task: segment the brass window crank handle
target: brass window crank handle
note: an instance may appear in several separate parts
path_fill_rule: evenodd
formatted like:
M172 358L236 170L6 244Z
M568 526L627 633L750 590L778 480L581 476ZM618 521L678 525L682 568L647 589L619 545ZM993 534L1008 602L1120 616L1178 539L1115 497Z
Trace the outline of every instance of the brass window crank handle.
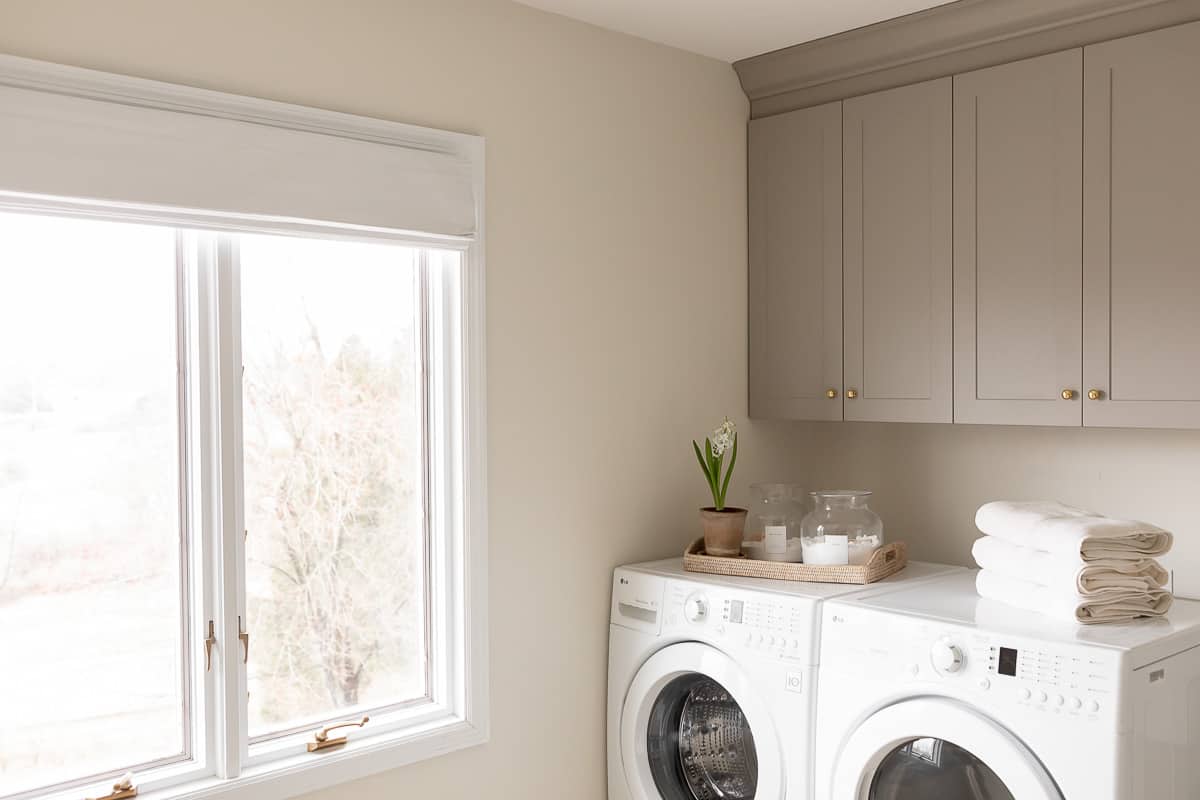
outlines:
M204 641L206 664L206 672L211 671L211 662L212 650L217 641L215 634L214 623L211 619L208 623L207 637Z
M133 776L131 772L126 772L119 781L114 784L112 792L99 798L88 798L85 800L121 800L136 797L138 793L138 789L133 783Z
M314 734L314 741L307 744L307 752L317 752L325 749L339 747L346 744L347 736L342 736L330 739L329 733L340 728L355 727L363 727L369 720L369 716L365 716L359 721L340 722L326 727Z
M242 619L239 615L238 619L239 625L239 632L238 637L244 648L244 657L243 662L244 664L248 663L248 658L250 642L250 636L248 632L243 629Z

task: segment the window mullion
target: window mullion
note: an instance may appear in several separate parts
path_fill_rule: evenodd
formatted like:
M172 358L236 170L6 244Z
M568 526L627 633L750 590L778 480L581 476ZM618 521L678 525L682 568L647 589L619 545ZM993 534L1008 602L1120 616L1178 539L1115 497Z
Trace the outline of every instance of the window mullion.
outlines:
M425 286L425 304L421 322L425 335L426 397L426 450L428 569L428 589L430 598L429 635L430 687L432 699L457 715L462 712L462 653L459 644L459 581L455 571L461 555L458 532L460 527L457 510L457 463L453 455L458 437L458 368L461 343L457 329L460 322L460 286L458 270L448 268L440 256L431 264L429 254L424 250L422 276Z
M212 237L216 305L214 349L215 363L215 412L218 480L214 500L219 513L216 518L215 550L220 666L217 692L219 710L216 768L219 777L236 777L240 772L247 750L247 694L246 663L249 644L238 637L246 630L242 440L242 371L239 272L237 242L232 236Z
M213 468L216 450L213 444L214 416L209 365L212 360L212 344L215 322L211 251L196 233L181 230L176 233L179 294L179 358L181 413L184 433L184 473L183 488L185 528L189 535L188 572L190 576L189 635L193 683L190 699L193 758L208 772L212 772L216 758L215 733L218 723L218 708L214 691L217 684L206 644L209 622L216 619L215 582L212 578L214 559Z

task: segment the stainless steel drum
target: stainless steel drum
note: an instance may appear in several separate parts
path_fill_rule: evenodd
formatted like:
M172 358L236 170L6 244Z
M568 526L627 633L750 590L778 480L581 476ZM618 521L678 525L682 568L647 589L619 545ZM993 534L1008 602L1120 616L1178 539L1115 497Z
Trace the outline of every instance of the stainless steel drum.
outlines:
M664 800L754 800L758 783L758 762L753 735L741 708L725 688L707 676L699 673L689 673L677 677L662 688L652 707L647 730L647 755L656 787Z

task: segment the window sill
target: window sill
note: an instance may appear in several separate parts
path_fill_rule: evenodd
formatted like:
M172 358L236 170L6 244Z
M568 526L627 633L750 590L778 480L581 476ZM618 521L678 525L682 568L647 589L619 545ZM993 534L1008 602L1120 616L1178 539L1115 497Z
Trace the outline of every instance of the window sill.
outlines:
M395 733L355 737L343 747L324 753L306 753L246 769L236 778L223 779L210 777L139 793L138 800L280 800L323 789L487 742L487 729L457 717L437 721ZM44 800L77 800L81 797L102 795L105 789L97 787L48 796Z

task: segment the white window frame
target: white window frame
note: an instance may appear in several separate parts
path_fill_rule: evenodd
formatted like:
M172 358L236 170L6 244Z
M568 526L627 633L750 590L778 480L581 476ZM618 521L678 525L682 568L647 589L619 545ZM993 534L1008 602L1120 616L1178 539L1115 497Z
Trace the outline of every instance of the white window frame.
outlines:
M190 598L185 628L193 668L190 694L192 759L135 773L140 798L163 799L280 800L485 742L489 735L485 333L483 140L478 137L0 56L0 83L163 109L179 110L330 135L436 150L468 160L473 175L477 228L473 236L449 236L283 218L59 198L0 191L0 210L94 218L214 232L200 247L184 245L191 233L180 232L180 288L181 361L194 367L180 372L181 417L190 423L181 438L186 474L182 497ZM427 512L429 535L430 658L445 668L430 671L432 702L399 707L378 716L367 727L351 731L348 745L333 751L306 753L312 730L250 745L245 710L246 674L239 634L245 614L244 512L242 506L240 317L236 237L220 235L247 232L394 243L461 252L461 269L442 280L424 281L427 465ZM69 800L106 794L112 781L16 795L20 800ZM209 619L214 623L213 669L206 672L204 640ZM422 253L422 274L430 273Z

